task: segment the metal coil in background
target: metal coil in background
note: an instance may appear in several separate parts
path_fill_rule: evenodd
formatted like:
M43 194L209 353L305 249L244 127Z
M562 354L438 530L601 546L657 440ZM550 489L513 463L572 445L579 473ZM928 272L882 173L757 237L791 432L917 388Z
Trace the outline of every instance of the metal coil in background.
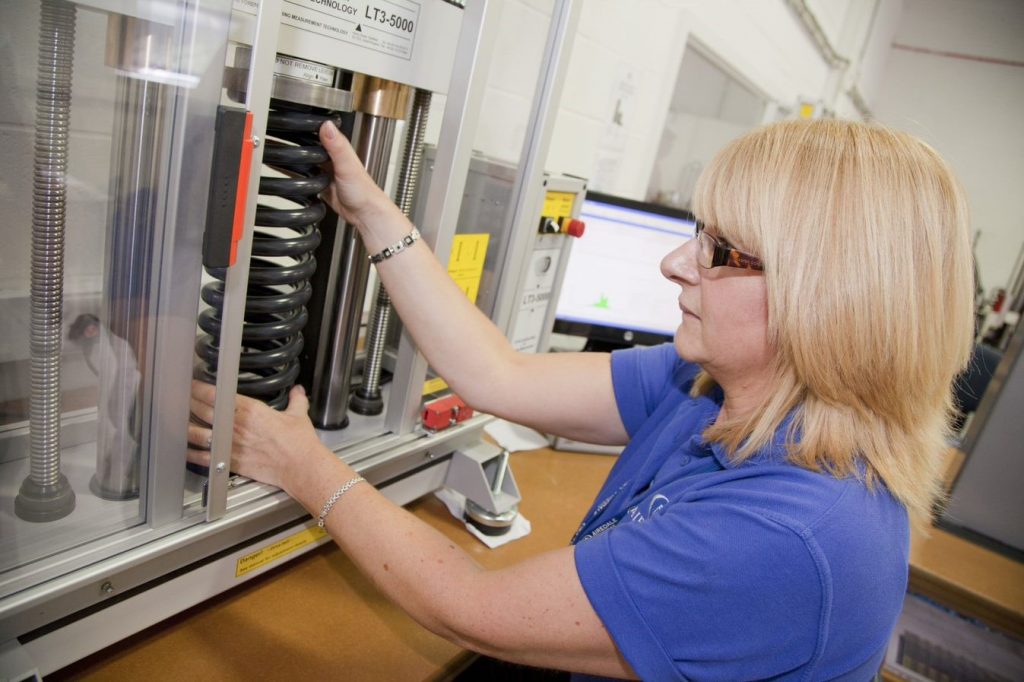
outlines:
M16 498L15 508L19 517L35 521L53 520L69 514L74 508L74 495L61 471L61 362L63 306L64 250L66 209L66 174L76 13L75 6L63 0L44 0L41 5L34 154L32 217L30 352L31 356L30 434L30 472Z
M263 154L263 164L284 173L286 177L261 176L259 190L260 196L285 198L292 206L285 208L260 203L257 207L243 330L238 387L239 393L262 400L278 410L286 407L288 393L299 374L299 357L304 344L302 331L308 319L306 305L311 295L310 279L316 268L314 252L320 241L319 224L328 211L317 195L329 185L330 177L320 166L329 159L316 134L320 127L330 116L310 110L300 111L284 109L280 103L269 114L266 145ZM197 339L196 350L203 363L200 371L206 381L215 382L224 295L225 269L207 269L215 281L203 286L201 297L210 307L199 315L199 327L206 333Z

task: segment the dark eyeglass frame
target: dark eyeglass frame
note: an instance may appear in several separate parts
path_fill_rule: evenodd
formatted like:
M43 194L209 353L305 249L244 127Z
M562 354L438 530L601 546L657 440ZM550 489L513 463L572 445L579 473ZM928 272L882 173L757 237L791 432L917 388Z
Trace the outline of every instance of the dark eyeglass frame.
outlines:
M723 266L760 271L764 271L764 263L757 257L736 248L706 232L706 225L699 219L696 223L696 231L695 238L698 242L698 264L705 269L710 269ZM704 256L706 252L704 240L708 240L712 246L711 251L711 263L706 266Z

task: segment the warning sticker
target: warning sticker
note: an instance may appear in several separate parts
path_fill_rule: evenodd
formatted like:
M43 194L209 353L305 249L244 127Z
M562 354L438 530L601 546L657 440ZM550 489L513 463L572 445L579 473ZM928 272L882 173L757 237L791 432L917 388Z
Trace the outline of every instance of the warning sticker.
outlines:
M279 54L276 56L274 69L275 73L298 79L330 86L334 84L335 69L308 61L296 59Z
M473 234L454 234L451 252L448 263L448 274L465 294L469 300L475 303L478 295L485 262L487 249L490 235L486 233L477 233ZM426 395L447 389L447 383L438 376L425 382L422 395Z
M420 17L421 3L416 0L283 0L282 24L301 30L407 60L411 59L417 29ZM255 15L254 0L234 0L234 9Z
M255 570L279 560L310 544L316 543L328 535L326 531L318 526L313 526L239 558L236 563L236 578L241 577Z
M546 195L543 208L542 216L559 219L571 216L572 209L576 194L571 192L561 192L549 191Z
M456 283L466 294L470 301L476 302L485 261L489 238L489 233L459 234L454 236L451 253L448 264L448 273Z

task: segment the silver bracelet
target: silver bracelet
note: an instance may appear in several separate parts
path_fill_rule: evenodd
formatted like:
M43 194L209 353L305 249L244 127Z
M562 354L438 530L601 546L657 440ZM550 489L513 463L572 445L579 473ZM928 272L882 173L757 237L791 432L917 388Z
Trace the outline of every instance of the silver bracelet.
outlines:
M396 243L385 248L379 252L369 256L370 263L376 264L401 252L418 240L421 236L417 228L414 225L411 232Z
M320 511L317 524L319 528L323 528L325 524L327 516L340 498L354 486L359 483L366 480L360 476L356 476L345 483L336 490L327 500Z

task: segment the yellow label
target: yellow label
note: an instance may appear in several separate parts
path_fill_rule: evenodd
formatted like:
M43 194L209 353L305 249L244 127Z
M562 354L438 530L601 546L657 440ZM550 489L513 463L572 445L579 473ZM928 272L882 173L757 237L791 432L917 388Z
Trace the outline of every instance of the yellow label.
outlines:
M448 386L446 382L438 376L437 378L429 379L425 381L422 395L426 395L438 392L447 388Z
M475 303L479 290L480 282L482 277L490 235L486 233L456 234L453 239L453 243L448 265L448 273L453 280L466 295L469 300ZM422 395L432 394L447 388L447 383L439 377L427 380L424 384Z
M543 208L542 216L558 220L559 219L571 216L573 204L576 194L571 192L560 192L551 191L547 192Z
M242 577L248 573L285 557L306 546L317 542L327 536L327 531L317 526L313 526L239 558L236 563L236 578Z
M448 273L456 283L466 294L470 301L475 303L479 290L490 235L486 233L479 234L458 234L454 236L452 249L448 264Z

